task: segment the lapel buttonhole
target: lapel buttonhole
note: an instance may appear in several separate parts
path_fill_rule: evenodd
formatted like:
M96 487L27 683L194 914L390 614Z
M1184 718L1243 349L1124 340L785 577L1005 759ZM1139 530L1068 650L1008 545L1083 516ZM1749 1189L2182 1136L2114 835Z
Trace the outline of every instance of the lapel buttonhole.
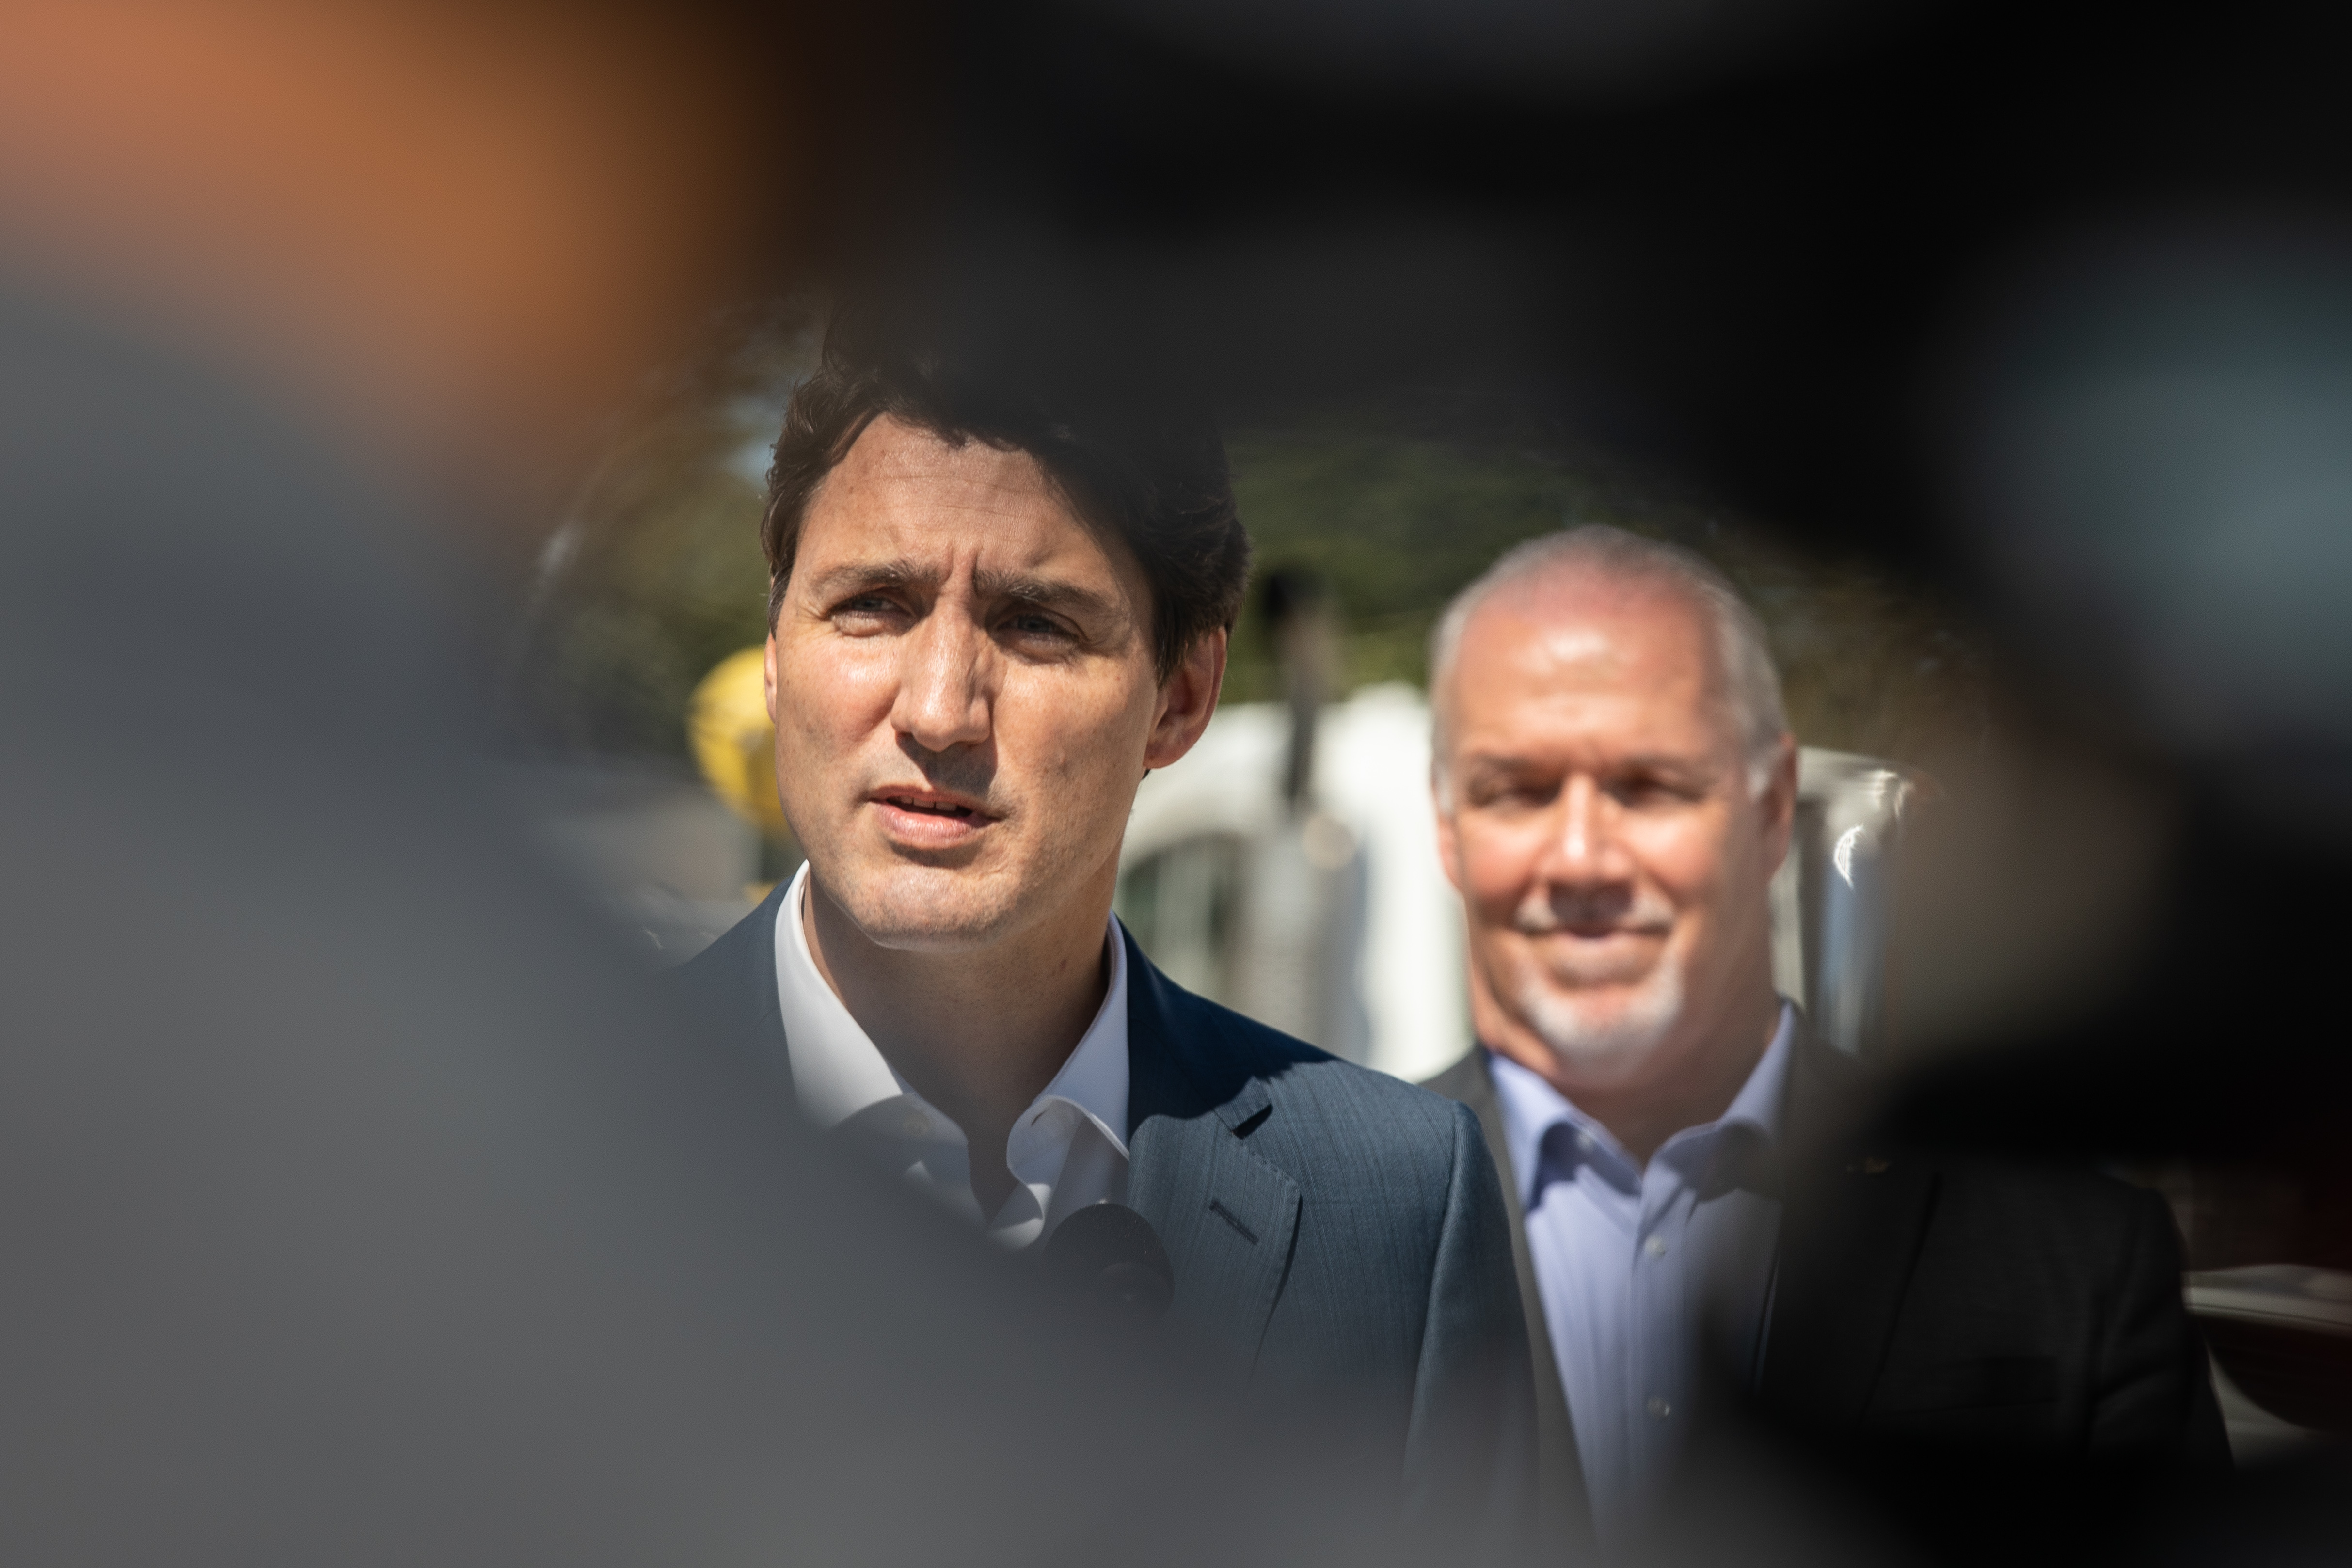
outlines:
M1209 1209L1223 1220L1248 1243L1254 1246L1258 1242L1258 1235L1219 1199L1212 1198L1208 1205Z

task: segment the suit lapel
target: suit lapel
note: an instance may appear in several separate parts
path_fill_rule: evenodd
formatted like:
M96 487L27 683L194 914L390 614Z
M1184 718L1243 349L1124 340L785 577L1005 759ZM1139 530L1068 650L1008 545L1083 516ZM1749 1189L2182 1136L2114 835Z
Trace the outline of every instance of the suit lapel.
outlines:
M1939 1194L1939 1176L1927 1160L1874 1147L1851 1136L1867 1087L1859 1067L1808 1034L1801 1036L1791 1071L1787 1142L1797 1177L1791 1183L1759 1388L1767 1404L1808 1420L1848 1427L1862 1417L1874 1390Z
M1181 1018L1177 994L1129 938L1130 1085L1128 1203L1152 1223L1170 1256L1176 1286L1169 1320L1191 1337L1213 1346L1238 1375L1250 1373L1287 1273L1299 1218L1300 1193L1293 1178L1250 1149L1247 1137L1276 1112L1265 1082L1220 1051L1213 1015Z
M1510 1222L1510 1239L1535 1376L1540 1524L1548 1548L1583 1541L1591 1531L1590 1511L1571 1418L1527 1239L1520 1179L1511 1162L1499 1105L1485 1049L1474 1046L1470 1053L1426 1084L1432 1091L1466 1105L1476 1116L1501 1183Z

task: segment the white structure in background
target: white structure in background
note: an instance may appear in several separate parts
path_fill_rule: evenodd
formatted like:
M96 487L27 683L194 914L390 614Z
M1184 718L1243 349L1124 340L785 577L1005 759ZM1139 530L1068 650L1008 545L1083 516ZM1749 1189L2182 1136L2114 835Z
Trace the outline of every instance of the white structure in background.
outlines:
M1894 883L1906 817L1937 798L1938 788L1927 775L1865 756L1806 747L1801 750L1799 796L1790 849L1771 887L1776 986L1805 1009L1818 1036L1849 1054L1867 1054L1885 1035L1894 930Z
M1222 709L1190 756L1143 781L1126 838L1118 908L1141 944L1178 982L1362 1063L1410 1080L1445 1066L1469 1044L1461 907L1439 864L1428 793L1429 720L1425 700L1410 685L1377 685L1320 710L1315 727L1309 809L1294 817L1283 796L1294 717L1286 704L1250 704Z

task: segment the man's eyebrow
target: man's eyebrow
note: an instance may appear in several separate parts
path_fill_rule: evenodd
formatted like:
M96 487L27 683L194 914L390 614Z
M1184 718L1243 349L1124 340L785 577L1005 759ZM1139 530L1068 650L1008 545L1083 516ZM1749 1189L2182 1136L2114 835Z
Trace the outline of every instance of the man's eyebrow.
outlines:
M1706 777L1716 771L1716 758L1705 755L1695 757L1674 754L1636 754L1619 760L1615 770L1622 772L1643 772L1673 777Z
M1668 777L1704 778L1716 771L1713 758L1696 758L1668 754L1637 754L1614 760L1607 770L1612 773L1647 773ZM1463 757L1459 768L1505 773L1526 770L1564 771L1559 763L1518 753L1478 750Z
M809 582L810 591L821 599L854 590L904 586L936 581L936 576L904 559L882 561L847 562L828 569L815 575Z
M1123 607L1111 597L1065 580L1028 574L982 570L975 575L975 588L983 600L1006 601L1088 617L1122 613ZM936 571L903 559L890 560L845 562L819 572L809 580L809 591L821 601L859 591L905 586L935 587L940 580Z
M982 570L975 574L975 589L983 599L1004 600L1045 609L1060 610L1083 616L1119 612L1120 607L1116 601L1091 590L1063 580L1024 574Z

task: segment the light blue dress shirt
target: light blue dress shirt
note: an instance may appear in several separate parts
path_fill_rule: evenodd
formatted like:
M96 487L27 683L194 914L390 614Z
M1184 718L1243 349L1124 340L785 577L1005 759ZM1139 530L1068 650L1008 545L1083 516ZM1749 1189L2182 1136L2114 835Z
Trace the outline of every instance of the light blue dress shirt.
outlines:
M1780 1209L1773 1171L1794 1030L1794 1010L1784 1001L1776 1034L1722 1118L1674 1134L1642 1167L1603 1129L1535 1072L1491 1051L1488 1055L1547 1326L1564 1387L1597 1529L1605 1540L1637 1523L1669 1474L1687 1427L1703 1337L1711 1335L1730 1374L1752 1381L1768 1326Z

